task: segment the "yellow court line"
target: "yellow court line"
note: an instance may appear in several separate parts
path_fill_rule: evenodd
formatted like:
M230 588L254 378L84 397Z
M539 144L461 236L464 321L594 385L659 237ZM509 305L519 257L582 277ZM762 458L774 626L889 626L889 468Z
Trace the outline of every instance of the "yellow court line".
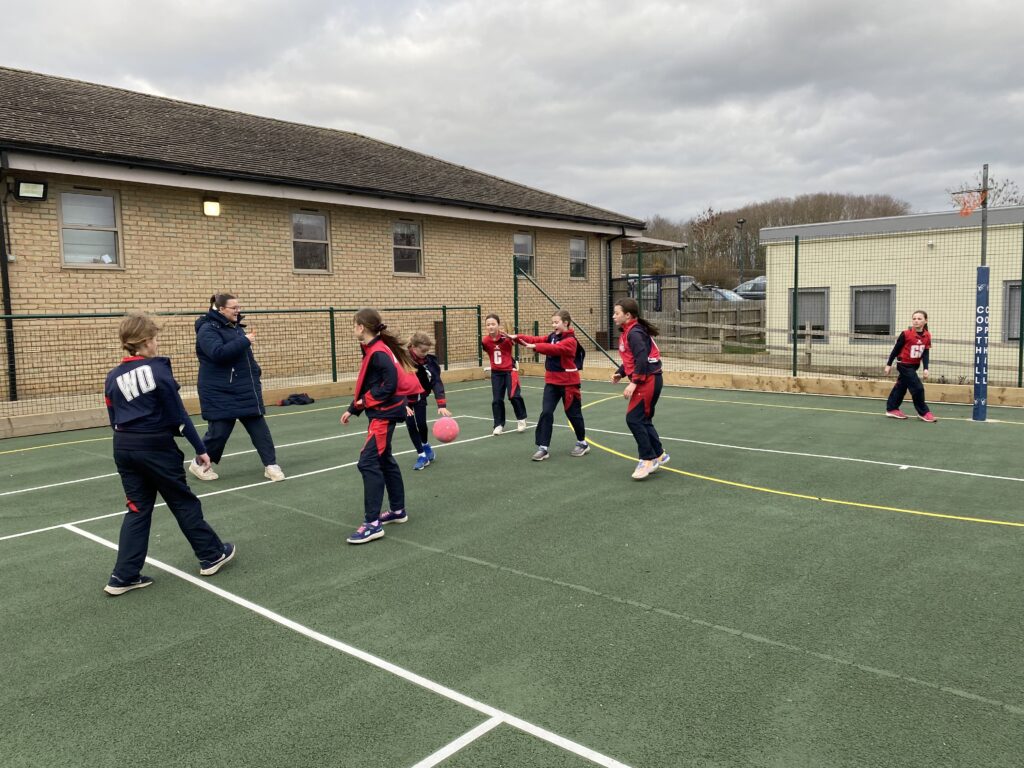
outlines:
M864 411L845 409L764 403L758 402L727 400L686 396L663 395L660 399L670 399L717 403L746 405L769 408L789 409L810 411L829 412L879 417L885 415L877 410L869 411ZM995 419L988 419L986 422L1020 426L1024 426L1024 422ZM937 421L956 421L973 422L973 419L961 417L943 416Z
M951 515L843 500L785 491L737 482L668 467L659 467L658 471L666 471L697 479L738 488L799 499L869 509L958 521L1024 528L1024 522L1017 522ZM588 443L606 452L632 462L637 461L636 457L630 456L603 445L587 437Z

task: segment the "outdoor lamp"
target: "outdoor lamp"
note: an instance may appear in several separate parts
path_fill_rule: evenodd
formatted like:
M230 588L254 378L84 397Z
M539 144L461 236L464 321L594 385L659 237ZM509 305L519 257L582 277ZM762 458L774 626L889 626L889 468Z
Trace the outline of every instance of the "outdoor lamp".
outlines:
M22 201L45 201L47 198L48 186L46 182L15 181L15 186L14 195L17 200Z
M204 215L214 217L219 216L221 212L220 204L217 198L208 196L204 196L203 201L203 211Z

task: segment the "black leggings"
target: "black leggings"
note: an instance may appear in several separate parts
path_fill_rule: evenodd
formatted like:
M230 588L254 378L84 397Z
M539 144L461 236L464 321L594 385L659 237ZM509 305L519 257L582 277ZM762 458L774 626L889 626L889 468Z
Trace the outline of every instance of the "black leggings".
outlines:
M930 411L925 399L924 385L918 375L916 367L897 363L898 379L888 397L886 409L890 411L898 409L902 403L908 390L911 394L914 406L918 414L922 416Z

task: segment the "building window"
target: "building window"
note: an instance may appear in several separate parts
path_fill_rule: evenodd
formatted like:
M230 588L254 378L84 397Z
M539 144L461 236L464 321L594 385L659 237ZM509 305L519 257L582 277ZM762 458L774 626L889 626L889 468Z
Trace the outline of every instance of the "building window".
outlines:
M330 256L328 219L325 214L312 211L292 213L293 267L295 271L307 271L326 272L330 270Z
M76 190L61 193L59 198L60 234L63 264L73 266L108 267L121 268L119 220L119 201L116 193L97 190Z
M534 236L530 233L520 233L514 233L514 254L516 266L528 275L534 276Z
M852 342L869 342L873 340L881 340L888 341L894 334L895 299L896 287L892 286L860 286L851 288L851 322Z
M574 237L569 239L570 275L571 278L587 278L587 242L585 238L578 238Z
M1009 281L1004 284L1004 341L1020 341L1021 285L1021 281Z
M423 274L421 229L418 223L407 221L398 221L393 224L393 261L395 273L414 274Z
M798 340L802 343L807 337L808 330L812 342L828 343L828 330L829 288L807 288L799 290L798 303L798 321L797 326ZM792 305L793 289L789 289L789 327L792 328ZM792 330L788 336L792 342Z

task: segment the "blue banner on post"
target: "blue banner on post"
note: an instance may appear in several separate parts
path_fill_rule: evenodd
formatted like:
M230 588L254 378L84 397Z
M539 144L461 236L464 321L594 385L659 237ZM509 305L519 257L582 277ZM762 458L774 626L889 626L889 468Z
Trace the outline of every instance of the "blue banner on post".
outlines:
M987 416L987 389L989 322L989 266L981 266L977 268L974 370L974 382L973 421L985 421Z

